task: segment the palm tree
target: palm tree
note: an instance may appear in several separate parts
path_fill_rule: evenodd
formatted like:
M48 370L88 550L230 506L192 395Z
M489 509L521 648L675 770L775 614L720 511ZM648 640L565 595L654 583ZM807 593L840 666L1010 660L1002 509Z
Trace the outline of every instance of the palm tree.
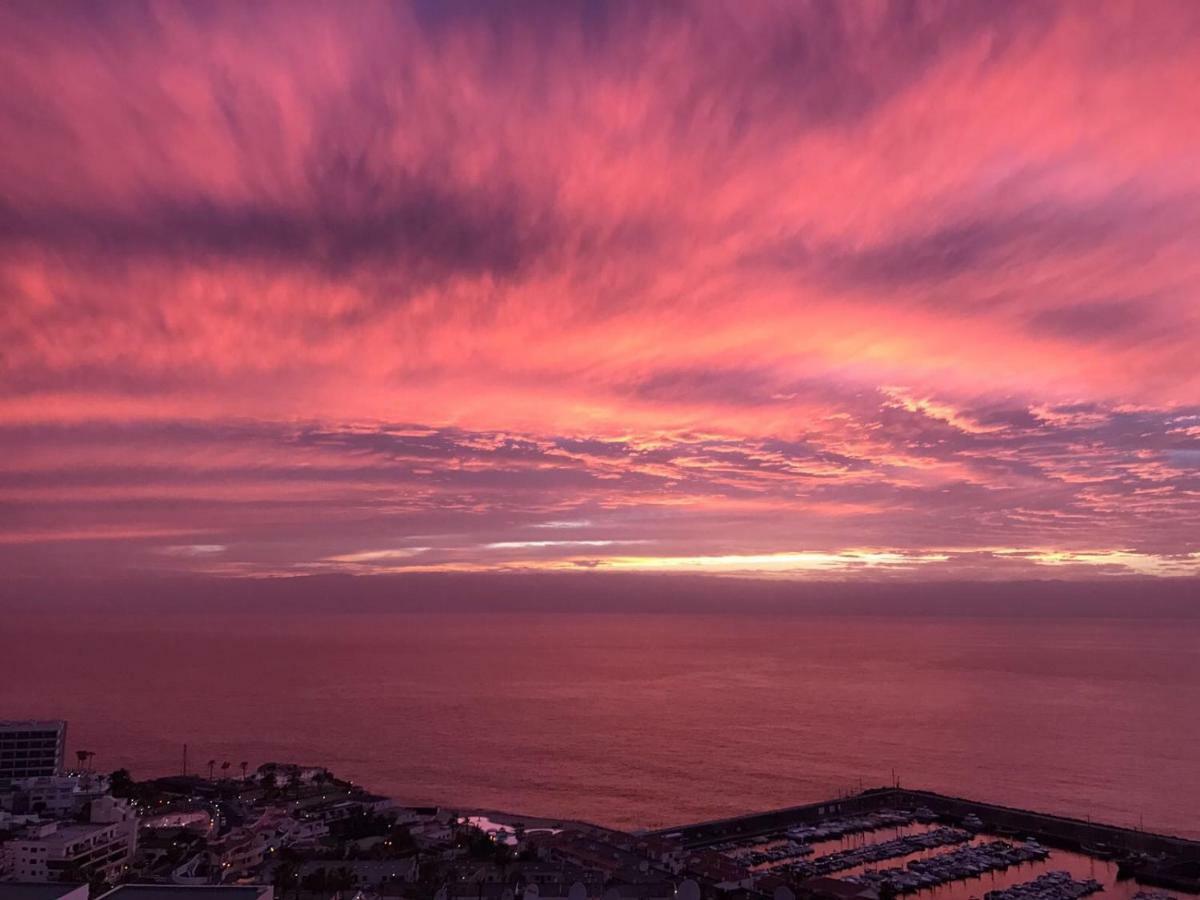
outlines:
M232 763L226 761L221 764L221 768L223 773L223 781L228 779L227 773Z
M242 779L243 783L246 780L247 776L248 763L245 761L240 762L240 766L242 773Z
M85 763L87 764L86 772L90 773L92 770L92 766L91 761L96 754L94 752L86 750L76 750L76 757L81 766Z
M208 761L209 773L209 779L211 782L214 778L214 769L216 765L215 759L211 759Z

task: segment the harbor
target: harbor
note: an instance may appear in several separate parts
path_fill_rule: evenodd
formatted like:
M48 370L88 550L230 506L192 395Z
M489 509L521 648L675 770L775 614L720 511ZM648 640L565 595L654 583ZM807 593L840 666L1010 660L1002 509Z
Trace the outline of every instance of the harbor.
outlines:
M753 888L769 895L772 885L818 885L820 891L848 892L861 888L863 897L888 897L919 894L934 900L1072 900L1101 891L1114 900L1162 900L1200 893L1200 842L925 792L892 788L872 790L823 802L661 830L653 834L695 850L712 849L747 867Z

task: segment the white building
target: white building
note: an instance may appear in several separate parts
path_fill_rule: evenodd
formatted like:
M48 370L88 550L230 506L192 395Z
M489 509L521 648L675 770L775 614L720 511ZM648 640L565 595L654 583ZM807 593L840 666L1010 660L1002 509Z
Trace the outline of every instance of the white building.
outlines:
M330 832L328 825L322 821L297 819L280 807L271 807L254 822L234 829L209 842L209 855L220 879L226 881L256 870L275 853L284 847L311 847Z
M47 818L66 818L74 815L88 802L107 793L108 781L106 776L80 773L71 775L45 776L12 779L6 787L0 787L0 808L16 815L35 814Z
M9 876L22 881L58 881L65 875L72 878L96 876L108 881L115 880L129 863L136 849L137 818L126 802L109 797L102 797L92 801L89 822L85 824L52 822L28 827L24 833L3 845Z

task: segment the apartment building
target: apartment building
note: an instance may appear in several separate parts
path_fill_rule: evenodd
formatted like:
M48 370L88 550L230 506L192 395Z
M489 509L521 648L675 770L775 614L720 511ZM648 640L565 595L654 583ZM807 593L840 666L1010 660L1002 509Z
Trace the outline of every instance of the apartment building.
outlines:
M0 781L12 779L60 775L63 771L65 751L66 722L62 720L28 721L0 721Z

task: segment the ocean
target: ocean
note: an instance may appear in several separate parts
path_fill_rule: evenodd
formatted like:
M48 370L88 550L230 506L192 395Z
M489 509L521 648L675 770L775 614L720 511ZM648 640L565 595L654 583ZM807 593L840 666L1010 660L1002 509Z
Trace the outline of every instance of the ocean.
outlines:
M0 718L59 717L69 720L68 750L91 749L98 769L128 768L138 777L179 772L186 744L189 770L207 773L209 760L254 766L269 760L318 764L401 801L509 810L631 828L655 827L805 802L890 782L1200 839L1200 620L1162 618L862 616L764 614L455 612L437 613L231 612L154 614L116 610L108 612L5 613L0 619Z

